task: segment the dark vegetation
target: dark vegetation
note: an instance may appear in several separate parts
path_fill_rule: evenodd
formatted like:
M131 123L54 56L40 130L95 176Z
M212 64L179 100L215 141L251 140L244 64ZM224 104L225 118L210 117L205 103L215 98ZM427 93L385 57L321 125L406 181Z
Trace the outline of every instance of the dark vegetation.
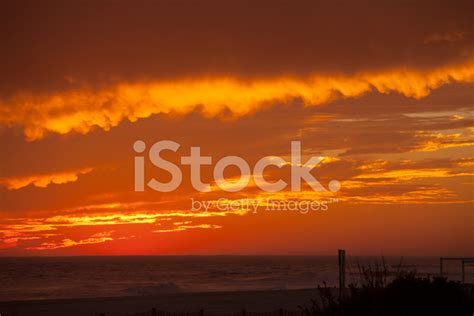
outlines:
M394 274L389 272L385 264L372 267L359 267L360 279L360 284L352 284L342 293L341 297L331 288L324 285L318 287L320 295L318 299L313 299L309 306L300 307L304 315L311 316L351 316L355 315L374 316L404 316L435 315L470 316L474 315L474 288L454 281L449 281L445 278L437 277L425 277L417 276L416 272L404 272L399 270Z

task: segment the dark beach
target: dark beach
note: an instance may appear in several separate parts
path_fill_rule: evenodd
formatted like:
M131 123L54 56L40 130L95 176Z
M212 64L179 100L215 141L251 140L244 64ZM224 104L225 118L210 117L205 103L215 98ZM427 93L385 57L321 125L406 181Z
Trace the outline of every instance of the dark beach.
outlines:
M298 305L309 304L310 300L318 295L317 289L305 289L303 290L281 290L259 291L213 292L164 294L151 296L74 299L18 301L0 302L0 315L5 316L39 315L58 316L79 316L104 314L117 316L149 311L154 308L171 312L196 312L202 310L206 313L217 315L229 315L239 313L244 309L250 312L268 312L280 309L299 311Z

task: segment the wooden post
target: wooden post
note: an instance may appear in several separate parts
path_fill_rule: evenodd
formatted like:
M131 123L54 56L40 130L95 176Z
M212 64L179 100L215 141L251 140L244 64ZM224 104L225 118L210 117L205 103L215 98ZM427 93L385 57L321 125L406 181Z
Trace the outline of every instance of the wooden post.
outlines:
M441 256L440 261L440 277L443 277L443 259Z
M339 249L338 252L339 273L339 297L342 298L345 287L345 250L343 249Z
M464 260L460 261L462 262L462 284L466 283L465 282L465 262Z

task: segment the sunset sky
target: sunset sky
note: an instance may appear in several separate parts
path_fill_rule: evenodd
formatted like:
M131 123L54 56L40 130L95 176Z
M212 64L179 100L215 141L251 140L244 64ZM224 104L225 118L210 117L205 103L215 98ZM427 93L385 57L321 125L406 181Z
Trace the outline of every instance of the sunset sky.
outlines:
M474 1L204 1L45 1L4 2L0 11L1 39L0 62L0 255L158 255L181 254L335 254L339 247L351 254L390 255L474 255ZM301 192L264 192L251 183L245 190L233 193L222 191L214 184L213 167L221 157L232 155L244 158L252 168L263 156L280 156L289 161L291 141L300 141L305 162L311 156L324 157L312 172L327 189L330 180L339 179L342 188L337 192L315 192L306 184ZM148 147L159 140L172 140L182 145L177 153L167 152L166 159L178 163L181 156L189 155L191 146L201 146L201 154L214 158L211 166L202 166L202 179L214 189L206 194L192 189L188 167L182 166L183 184L176 190L165 194L147 188L144 192L134 192L134 141L143 139ZM221 198L332 201L327 210L302 214L290 211L272 212L261 208L256 214L243 210L191 211L191 199L214 201ZM291 165L266 168L265 178L272 182L282 179L289 182ZM146 161L146 177L166 180L170 175ZM227 168L227 179L239 177L238 168Z

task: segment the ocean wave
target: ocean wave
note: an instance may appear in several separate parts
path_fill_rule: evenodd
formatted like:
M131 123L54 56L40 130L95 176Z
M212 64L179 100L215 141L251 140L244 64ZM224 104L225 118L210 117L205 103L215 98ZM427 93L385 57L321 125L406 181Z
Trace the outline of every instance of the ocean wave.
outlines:
M163 283L159 283L144 285L129 287L121 291L129 295L151 295L155 294L174 293L182 292L184 290L176 284L172 282L167 282Z

